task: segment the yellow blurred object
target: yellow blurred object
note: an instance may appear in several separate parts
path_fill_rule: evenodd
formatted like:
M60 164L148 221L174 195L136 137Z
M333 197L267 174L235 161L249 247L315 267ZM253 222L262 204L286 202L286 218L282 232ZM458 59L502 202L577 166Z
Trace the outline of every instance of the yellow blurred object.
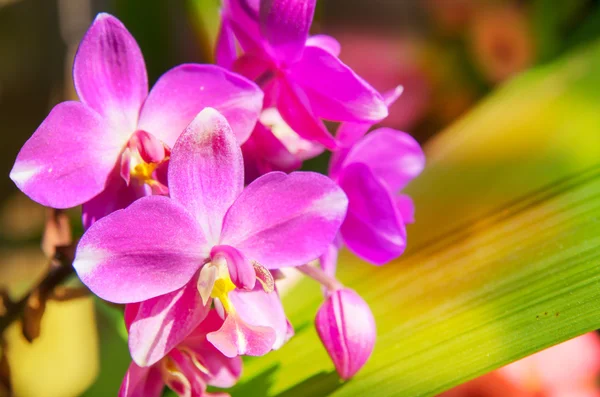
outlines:
M40 337L30 344L22 336L20 323L15 323L6 331L7 352L12 384L15 397L65 397L81 395L94 381L99 371L99 361L98 338L92 297L86 297L63 302L49 301L42 322L42 331Z

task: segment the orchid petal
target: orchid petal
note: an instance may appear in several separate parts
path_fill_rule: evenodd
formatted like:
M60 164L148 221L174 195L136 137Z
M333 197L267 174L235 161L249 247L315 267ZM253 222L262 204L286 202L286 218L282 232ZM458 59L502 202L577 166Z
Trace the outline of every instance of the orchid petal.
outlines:
M20 189L33 200L45 206L56 208L67 208L82 204L102 192L109 176L115 166L125 140L114 134L107 122L93 110L78 102L63 102L54 108L23 147L19 153L10 174L11 178Z
M229 313L226 318L222 326L218 331L212 332L207 335L207 339L211 343L224 355L231 358L239 355L262 356L270 351L275 341L276 337L275 331L268 327L250 325L244 321L235 313Z
M118 394L119 397L161 397L164 386L163 378L159 367L155 366L149 367L140 367L134 362L132 362L129 367L124 378Z
M329 52L319 47L311 46L305 48L302 59L290 67L290 78L302 87L309 99L312 108L317 117L337 121L379 121L387 117L388 111L381 95L347 66Z
M251 260L255 260L269 269L302 265L320 256L334 238L345 215L347 206L347 198L335 183L324 175L310 172L296 172L289 175L278 172L272 172L257 179L246 188L228 211L223 222L223 229L220 243L233 246L240 250Z
M243 173L243 161L241 151L225 118L214 109L208 108L200 113L184 131L172 150L168 174L171 197L183 205L195 217L210 242L216 243L219 237L223 218L226 212L243 189L244 178Z
M395 201L397 209L402 217L403 222L406 224L414 223L414 214L415 210L413 200L407 195L402 194L397 196Z
M316 4L316 0L262 0L260 3L259 15L261 32L273 51L275 56L280 60L288 63L292 63L300 58L306 42L314 14Z
M375 176L367 166L361 163L354 163L346 167L340 177L339 183L346 193L349 200L348 214L340 230L344 241L348 248L358 256L376 265L381 265L401 255L404 251L406 244L406 234L405 227L397 210L392 196L385 186Z
M322 34L318 34L309 37L306 42L306 46L311 46L318 47L328 52L333 56L338 57L341 51L341 46L339 42L333 37L328 35Z
M361 137L365 135L372 126L374 122L343 122L338 128L336 134L336 139L340 142L340 146L349 148L355 144ZM384 102L388 108L399 98L403 91L403 86L398 86L393 89L384 93L383 98Z
M208 255L205 237L194 218L171 199L161 196L150 196L138 200L125 209L117 211L93 224L82 237L78 245L73 265L81 280L96 294L106 300L117 303L138 302L171 292L182 287L191 279Z
M120 21L109 14L101 13L96 18L82 40L74 60L73 73L75 88L81 101L109 120L114 128L126 135L134 133L137 122L140 108L148 93L148 85L145 64L141 51L135 40Z
M139 198L150 195L150 190L144 185L131 184L129 187L120 175L113 173L109 178L105 188L102 192L82 205L82 221L85 229L89 228L93 223L107 215L117 210L125 208Z
M206 338L207 334L218 330L222 326L224 322L213 309L200 325L185 341L185 352L188 354L208 371L208 376L207 383L212 386L224 388L232 387L239 379L242 369L242 359L238 356L231 358L226 357L209 342Z
M273 350L279 349L287 341L288 327L288 323L281 301L277 292L273 291L268 293L263 290L261 286L257 285L252 291L247 291L235 290L230 293L229 297L236 311L241 319L248 324L256 326L261 326L271 328L275 334L275 339L272 345Z
M231 126L239 143L243 143L249 136L255 125L262 107L263 95L258 86L245 78L214 65L185 64L176 67L168 71L156 82L143 106L140 117L139 128L148 131L172 148L181 133L200 111L207 107L213 107L223 114Z
M285 122L298 134L305 139L318 142L330 150L335 150L338 145L336 141L331 135L321 120L315 115L307 98L300 87L284 78L278 80L279 94L279 99L277 104L277 108Z
M233 31L238 41L244 52L256 55L263 54L265 50L265 43L260 33L259 22L259 14L260 0L223 0L222 18L228 20Z
M406 133L388 128L379 128L366 136L351 149L344 161L344 165L359 162L368 165L374 175L385 183L391 191L396 192L403 188L422 171L425 165L425 156L418 142Z
M253 264L245 257L243 253L233 247L226 245L220 245L212 248L211 253L211 259L221 255L226 261L230 277L233 283L239 288L251 290L253 289L256 281L256 275Z
M215 50L215 58L216 64L229 70L231 70L237 57L236 44L233 30L229 21L227 18L222 18L221 24L218 35Z
M129 332L129 347L133 359L139 366L147 366L155 364L180 343L198 326L207 315L210 309L210 305L204 305L198 293L195 280L191 280L182 288L167 294L141 302L136 316L131 325Z
M276 171L291 172L300 168L303 162L288 150L278 138L274 135L270 129L259 123L258 123L249 139L241 146L244 160L245 174L245 182L249 183L262 175L272 171Z

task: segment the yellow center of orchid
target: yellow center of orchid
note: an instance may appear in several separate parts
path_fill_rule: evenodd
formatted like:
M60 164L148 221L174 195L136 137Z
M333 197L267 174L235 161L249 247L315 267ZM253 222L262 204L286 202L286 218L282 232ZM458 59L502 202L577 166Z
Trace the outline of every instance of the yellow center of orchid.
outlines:
M132 169L130 173L131 177L134 178L140 182L150 185L158 183L153 177L152 173L153 174L159 164L157 163L147 163L141 160L141 162L135 165Z
M220 275L220 277L216 279L210 295L213 298L217 298L222 304L226 312L233 313L235 310L228 296L229 292L230 292L236 289L236 287L233 282L232 282L228 272L224 274Z

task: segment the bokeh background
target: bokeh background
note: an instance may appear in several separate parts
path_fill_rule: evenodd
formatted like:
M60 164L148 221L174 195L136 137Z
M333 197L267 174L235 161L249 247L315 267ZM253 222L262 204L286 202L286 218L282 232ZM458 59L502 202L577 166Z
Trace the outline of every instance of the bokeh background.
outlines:
M456 121L500 85L526 70L552 62L574 49L593 42L600 37L600 0L319 0L314 32L332 34L342 43L341 59L378 89L385 91L399 84L404 86L404 94L391 109L391 115L383 124L409 132L423 144ZM137 40L145 57L151 85L164 71L182 62L212 62L212 47L218 25L218 0L0 0L0 190L0 288L16 299L36 283L46 270L47 260L40 247L46 212L17 191L7 175L19 149L57 102L75 98L70 74L73 56L82 35L98 12L109 12L122 20ZM115 394L129 361L119 308L107 305L88 296L70 300L49 302L40 337L30 344L22 338L18 322L3 337L3 363L0 367L0 396L7 393L8 382L17 396L106 396ZM76 210L71 213L76 234L80 232ZM317 161L307 166L320 166Z

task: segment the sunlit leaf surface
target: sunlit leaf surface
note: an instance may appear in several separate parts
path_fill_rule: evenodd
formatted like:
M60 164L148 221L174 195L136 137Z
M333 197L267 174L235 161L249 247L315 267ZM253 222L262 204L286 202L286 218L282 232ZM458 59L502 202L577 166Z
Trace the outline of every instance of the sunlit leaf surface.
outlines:
M321 300L319 287L307 279L288 292L284 302L297 335L280 350L262 358L247 360L243 382L233 391L233 396L357 396L428 396L551 345L600 327L600 150L600 44L595 44L559 61L516 78L427 146L429 168L409 189L417 204L417 223L409 229L409 252L400 260L381 268L372 267L344 254L340 264L342 281L356 290L370 303L378 323L378 342L371 360L358 376L347 383L340 383L311 323Z

